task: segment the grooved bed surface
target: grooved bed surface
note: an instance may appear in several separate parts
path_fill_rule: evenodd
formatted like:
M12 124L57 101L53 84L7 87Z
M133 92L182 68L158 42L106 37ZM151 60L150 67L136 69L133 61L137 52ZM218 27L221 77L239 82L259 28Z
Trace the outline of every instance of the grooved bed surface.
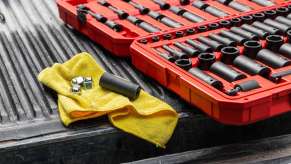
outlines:
M64 62L76 54L82 52L88 52L92 54L99 64L103 66L108 71L138 83L147 91L153 95L164 100L173 106L177 111L182 112L182 109L193 108L188 106L176 96L163 88L155 82L147 78L132 67L130 63L129 59L120 59L111 55L85 37L72 30L65 26L59 18L55 0L0 0L0 11L5 17L6 23L0 25L0 125L0 130L6 133L0 133L0 141L15 139L19 139L32 136L60 131L65 129L59 121L57 112L56 95L42 85L37 80L37 76L40 71L56 62Z

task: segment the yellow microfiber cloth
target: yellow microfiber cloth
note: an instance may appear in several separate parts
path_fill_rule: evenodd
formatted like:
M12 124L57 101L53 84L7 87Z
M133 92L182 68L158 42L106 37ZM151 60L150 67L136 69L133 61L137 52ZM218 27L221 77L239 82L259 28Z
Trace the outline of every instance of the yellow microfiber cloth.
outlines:
M121 95L102 88L99 85L99 80L104 71L96 62L90 54L86 53L82 53L76 55L68 61L62 64L57 63L50 67L45 69L39 74L38 79L41 83L54 90L58 93L58 107L61 119L66 126L75 121L98 117L103 115L107 115L112 124L116 127L124 131L146 140L159 146L164 148L173 133L178 120L178 115L169 105L141 90L139 97L135 101L130 101L128 98ZM93 88L88 90L82 90L80 95L71 92L71 81L75 76L92 77L93 81Z

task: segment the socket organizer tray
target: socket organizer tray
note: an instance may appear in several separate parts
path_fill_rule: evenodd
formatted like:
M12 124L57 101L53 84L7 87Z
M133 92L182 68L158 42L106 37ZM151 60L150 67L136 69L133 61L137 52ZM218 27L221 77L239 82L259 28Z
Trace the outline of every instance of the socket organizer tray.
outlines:
M191 104L198 107L208 115L221 123L235 125L245 125L291 111L291 2L280 0L218 0L214 1L184 0L171 0L165 1L157 0L57 0L60 16L66 24L87 36L117 56L124 57L130 57L134 66L142 72L177 94Z

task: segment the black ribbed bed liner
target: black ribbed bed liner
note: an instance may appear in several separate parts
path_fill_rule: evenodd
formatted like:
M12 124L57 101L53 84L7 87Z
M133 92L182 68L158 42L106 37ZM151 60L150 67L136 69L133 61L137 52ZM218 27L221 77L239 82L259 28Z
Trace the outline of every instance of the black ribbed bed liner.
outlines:
M14 127L45 126L50 126L51 122L53 125L49 132L43 129L43 133L47 133L62 130L64 130L63 126L58 124L56 97L51 91L43 86L38 82L36 77L40 71L56 62L64 62L74 55L81 52L88 52L92 54L100 65L102 65L106 70L139 83L145 90L175 106L180 112L182 108L186 108L186 104L154 82L146 78L129 65L130 61L122 60L111 56L79 34L68 29L58 18L56 5L53 0L5 0L0 2L0 10L5 16L7 22L0 25L0 75L1 79L0 84L0 111L1 125L6 132L0 135L0 141L15 139L19 139L18 135L13 132ZM39 134L38 130L25 134L25 130L18 129L22 131L21 137L29 137Z
M259 138L283 134L291 132L290 119L290 114L249 126L241 127L235 127L222 125L210 119L183 101L174 94L140 73L131 66L129 59L120 59L113 56L83 36L64 25L58 16L55 0L0 0L0 11L6 17L6 23L0 25L0 157L0 163L43 163L116 163L137 160L169 153L175 153L183 151ZM41 85L36 78L40 71L56 62L63 62L79 52L90 52L101 65L108 71L138 83L149 93L165 101L174 107L180 115L180 121L173 137L169 143L166 150L158 149L153 145L118 130L109 125L106 117L80 122L66 128L59 121L56 102L56 95L50 90Z

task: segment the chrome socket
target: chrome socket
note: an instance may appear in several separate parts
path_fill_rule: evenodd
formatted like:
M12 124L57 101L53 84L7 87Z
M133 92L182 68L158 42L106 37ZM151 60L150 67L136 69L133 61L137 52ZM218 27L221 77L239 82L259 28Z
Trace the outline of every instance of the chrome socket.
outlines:
M74 84L73 86L72 84L71 91L72 93L77 94L81 94L81 86L79 85Z
M85 77L84 80L83 85L83 89L88 90L88 89L92 89L93 85L93 82L92 77Z

